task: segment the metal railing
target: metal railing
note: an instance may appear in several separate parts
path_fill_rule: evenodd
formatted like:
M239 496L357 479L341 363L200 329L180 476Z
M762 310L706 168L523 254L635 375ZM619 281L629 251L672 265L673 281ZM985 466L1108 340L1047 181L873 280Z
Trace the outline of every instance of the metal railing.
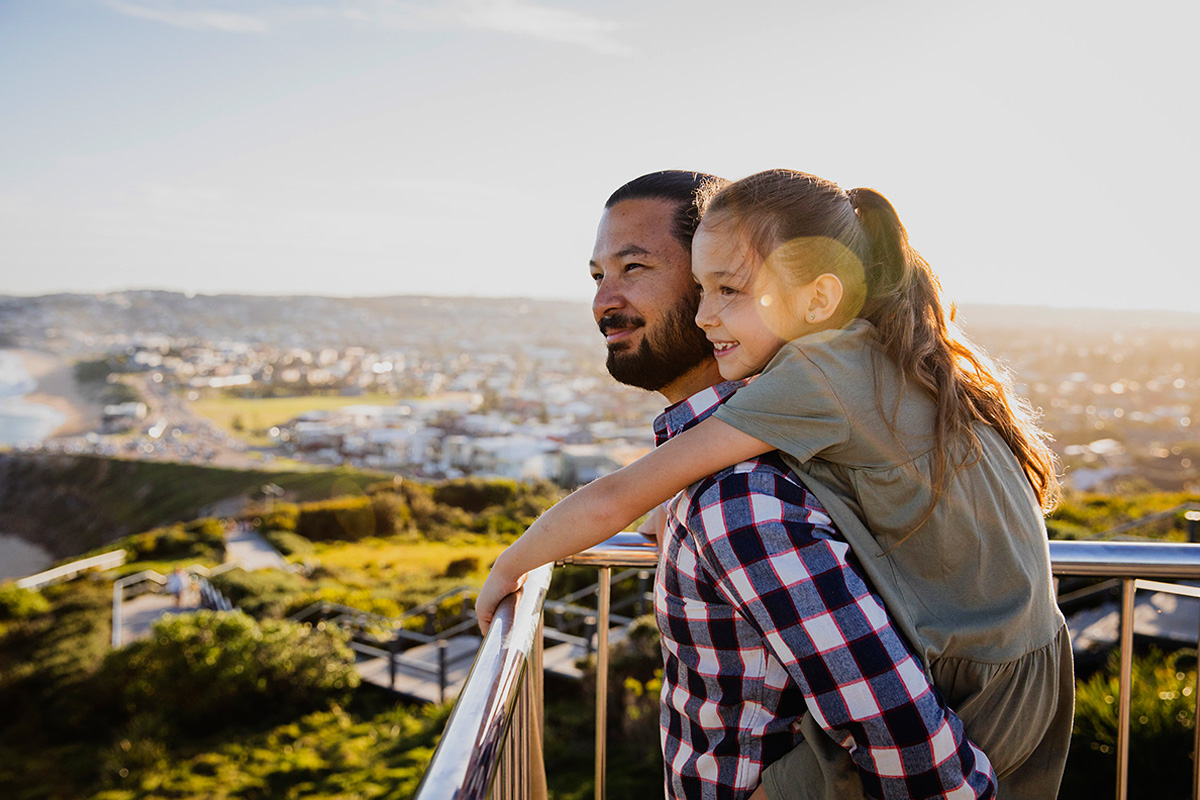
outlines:
M328 601L318 601L289 616L291 621L308 622L318 619L341 628L352 636L349 646L354 652L373 658L385 659L388 664L388 689L404 693L408 691L397 687L397 680L402 670L410 675L422 676L437 684L437 702L445 702L451 687L449 676L450 668L475 656L475 649L468 649L453 655L449 654L452 639L475 628L477 624L473 611L466 613L460 622L436 632L435 619L441 605L447 600L476 594L476 588L463 586L452 589L406 611L398 617L391 617ZM406 654L405 647L435 645L436 656L432 665L423 657L414 658ZM404 627L408 621L423 617L425 632L409 630Z
M1118 579L1121 585L1121 607L1119 637L1119 658L1116 799L1126 800L1128 790L1131 723L1132 667L1134 623L1134 603L1136 591L1142 589L1200 598L1200 589L1150 579L1188 580L1200 579L1200 544L1116 541L1108 542L1086 541L1050 541L1051 564L1055 577L1074 576ZM1193 799L1200 800L1200 722L1195 727L1193 759ZM1197 673L1197 699L1200 704L1200 664ZM1197 644L1200 649L1200 629L1197 629Z
M480 800L484 798L542 800L546 797L545 771L542 752L542 610L551 575L550 565L530 573L521 591L503 600L485 637L431 761L415 794L416 800Z
M16 583L17 588L34 589L54 583L71 579L86 571L111 569L124 564L126 559L126 551L121 549L78 560L20 579Z
M115 649L122 646L123 630L123 607L126 600L147 592L162 593L168 578L153 570L146 570L115 580L113 585L112 622L111 646ZM230 611L235 609L232 603L210 583L209 578L241 566L238 561L226 563L211 569L195 564L186 570L199 578L200 599L202 607L223 611Z
M501 747L491 740L524 725L538 726L523 742L540 739L541 724L536 713L526 710L504 716L499 709L518 706L516 700L490 701L489 712L483 712L480 697L496 694L512 697L515 671L535 669L526 682L537 681L540 704L540 671L533 667L532 658L520 665L504 667L494 640L496 629L490 631L458 703L470 695L470 710L455 709L417 796L419 800L486 797L490 786L495 797L539 797L538 793L520 794L525 777L506 784L503 776L539 774L538 787L544 787L544 769L540 748L523 745L528 762L499 770L494 762ZM1200 598L1200 588L1163 582L1164 580L1200 580L1200 544L1148 542L1051 541L1049 546L1054 577L1114 578L1121 586L1120 654L1116 799L1126 800L1128 789L1134 595L1139 589ZM605 792L607 718L606 708L611 571L613 567L655 568L659 555L654 543L636 533L624 533L563 562L599 567L598 588L595 798L602 800ZM506 599L502 637L516 637L510 626L522 627L522 636L535 628L540 632L544 590L541 580L549 581L549 567L539 570L536 584L532 575L518 604ZM1193 799L1200 800L1200 725L1198 725L1193 768ZM469 785L471 792L458 793ZM1197 690L1200 697L1200 669Z

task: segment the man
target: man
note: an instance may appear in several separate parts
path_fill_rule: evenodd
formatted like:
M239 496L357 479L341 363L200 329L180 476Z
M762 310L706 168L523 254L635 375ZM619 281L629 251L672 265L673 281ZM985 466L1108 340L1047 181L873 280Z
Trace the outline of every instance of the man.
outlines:
M859 570L850 551L822 507L774 453L722 471L688 488L673 504L661 541L662 555L655 585L656 614L664 651L661 727L669 798L747 797L758 786L753 797L993 797L996 783L986 757L965 738L960 720L947 710ZM704 419L742 384L721 382L709 344L694 321L699 296L691 274L690 244L698 221L694 197L713 177L671 170L643 176L618 189L607 201L589 268L597 286L592 311L608 346L608 370L620 382L659 392L671 405L654 423L659 444ZM780 786L768 766L782 757L803 768L805 784Z

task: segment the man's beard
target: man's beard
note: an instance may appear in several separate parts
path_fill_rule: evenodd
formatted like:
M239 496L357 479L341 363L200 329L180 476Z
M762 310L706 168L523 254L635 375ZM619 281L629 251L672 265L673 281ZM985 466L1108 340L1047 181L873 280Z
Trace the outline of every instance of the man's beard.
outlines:
M645 327L645 319L619 314L610 315L600 321L601 332L614 323L622 327L643 325L643 337L635 350L627 346L609 347L606 365L609 372L618 382L655 392L670 384L712 356L712 347L702 330L694 323L699 298L684 297L663 318L659 331L652 331Z

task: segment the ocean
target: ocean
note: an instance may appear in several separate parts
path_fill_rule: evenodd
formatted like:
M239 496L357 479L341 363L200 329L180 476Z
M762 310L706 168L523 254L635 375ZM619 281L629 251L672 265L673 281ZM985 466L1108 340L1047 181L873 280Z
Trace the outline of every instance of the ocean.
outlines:
M36 382L25 370L20 356L12 351L0 350L0 446L37 444L48 436L66 420L61 412L47 406L27 402L24 397L36 389Z
M36 382L25 370L20 356L12 351L0 350L0 446L7 446L40 443L66 420L63 414L47 406L27 402L24 397L36 389ZM0 533L0 581L35 573L48 567L54 561L47 551L13 536Z

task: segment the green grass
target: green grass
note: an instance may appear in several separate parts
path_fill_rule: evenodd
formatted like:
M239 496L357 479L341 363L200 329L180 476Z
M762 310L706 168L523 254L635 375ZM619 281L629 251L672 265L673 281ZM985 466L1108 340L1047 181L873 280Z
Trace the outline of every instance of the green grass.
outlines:
M221 428L253 444L270 444L265 434L271 427L281 425L304 413L312 411L330 411L355 405L393 405L398 401L386 395L338 396L307 396L276 398L243 398L224 395L212 395L193 401L190 405L198 413L208 418Z
M109 527L134 531L146 530L176 521L196 518L205 507L222 500L240 497L256 499L263 484L273 483L284 489L289 497L302 501L322 500L345 494L362 494L367 486L391 478L390 474L339 468L328 470L241 470L186 464L77 457L55 476L59 484L85 496L90 508L87 513L94 519L103 519ZM71 534L67 529L59 535L68 539ZM92 549L104 550L107 544Z

